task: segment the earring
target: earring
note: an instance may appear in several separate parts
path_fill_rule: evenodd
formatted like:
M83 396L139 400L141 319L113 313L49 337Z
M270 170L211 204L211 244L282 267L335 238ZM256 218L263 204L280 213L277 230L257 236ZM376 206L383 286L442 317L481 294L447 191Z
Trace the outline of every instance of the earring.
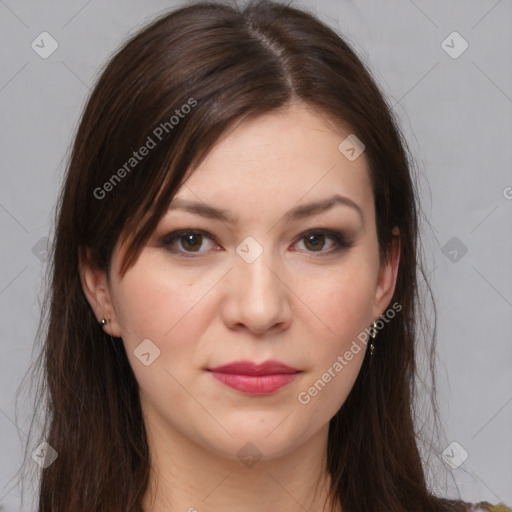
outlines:
M377 335L377 326L375 321L373 324L374 325L370 327L370 335L372 339L375 339ZM370 356L372 356L374 352L374 345L371 341L370 343Z
M118 356L120 356L120 352L118 347L111 334L105 331L108 335L112 344L113 347ZM100 322L99 322L102 328L108 323L108 320L104 318L102 318Z

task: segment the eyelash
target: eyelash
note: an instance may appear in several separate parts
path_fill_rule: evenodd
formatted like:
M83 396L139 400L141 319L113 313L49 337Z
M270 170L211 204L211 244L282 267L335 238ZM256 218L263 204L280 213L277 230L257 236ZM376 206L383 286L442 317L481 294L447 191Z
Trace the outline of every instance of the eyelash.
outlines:
M325 235L330 238L335 242L335 248L328 251L306 251L317 257L324 257L329 256L350 248L354 245L353 241L347 240L343 233L325 229L312 229L300 235L297 241L301 241L311 235ZM184 257L193 258L199 257L204 251L193 251L177 250L172 248L173 243L186 235L201 235L217 243L211 235L205 231L197 229L184 229L172 232L161 238L160 245L165 248L170 252Z

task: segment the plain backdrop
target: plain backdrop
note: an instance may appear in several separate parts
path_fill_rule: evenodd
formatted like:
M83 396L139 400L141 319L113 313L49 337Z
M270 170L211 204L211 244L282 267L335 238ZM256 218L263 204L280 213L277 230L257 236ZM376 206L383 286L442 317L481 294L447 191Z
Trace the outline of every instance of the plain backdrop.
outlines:
M438 389L442 423L447 441L434 449L462 462L456 469L443 462L454 478L439 493L468 500L512 503L512 266L512 165L512 5L511 1L303 0L294 4L308 8L346 37L371 70L394 111L417 161L424 218L422 233L429 277L437 306ZM22 462L23 444L26 440L28 409L15 414L15 393L29 365L39 316L47 237L51 237L52 215L74 129L101 66L124 40L157 15L178 5L171 1L30 1L0 0L0 138L1 142L0 235L0 501L6 511L20 510L15 474ZM45 37L47 51L51 50L51 39L40 34L46 31L59 47L45 59L31 45Z

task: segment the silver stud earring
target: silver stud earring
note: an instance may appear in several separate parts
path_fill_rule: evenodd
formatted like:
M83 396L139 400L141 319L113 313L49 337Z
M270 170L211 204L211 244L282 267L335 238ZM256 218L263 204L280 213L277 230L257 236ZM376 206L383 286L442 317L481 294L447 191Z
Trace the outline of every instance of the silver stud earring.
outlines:
M103 318L102 318L100 322L100 324L102 327L106 325L108 323L107 319Z

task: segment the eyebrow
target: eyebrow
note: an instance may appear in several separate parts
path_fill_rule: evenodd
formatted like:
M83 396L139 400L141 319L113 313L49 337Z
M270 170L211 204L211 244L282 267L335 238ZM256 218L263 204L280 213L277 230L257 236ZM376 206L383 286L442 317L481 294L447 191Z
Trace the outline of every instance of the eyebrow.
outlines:
M289 222L298 220L321 213L328 210L337 205L347 206L357 211L364 225L365 221L362 208L350 198L337 194L327 198L297 206L286 213L282 219ZM168 210L181 210L208 218L228 223L234 224L238 221L238 217L234 216L227 210L213 207L204 203L180 198L176 198L171 201Z

